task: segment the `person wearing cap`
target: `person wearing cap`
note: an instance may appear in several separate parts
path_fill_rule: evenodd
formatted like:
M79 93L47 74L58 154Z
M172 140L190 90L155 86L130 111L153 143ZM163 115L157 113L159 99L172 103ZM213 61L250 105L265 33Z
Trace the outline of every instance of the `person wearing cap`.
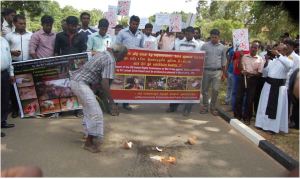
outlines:
M112 42L111 40L112 45L116 43L116 38L118 34L123 28L124 27L120 24L116 25L113 29L114 29L114 35L111 36L111 38Z
M98 24L99 31L92 34L88 37L87 46L87 51L91 51L93 55L94 54L97 52L102 52L106 50L107 48L111 46L111 41L112 41L111 37L107 32L109 24L108 20L103 18L104 19L99 20L99 26Z

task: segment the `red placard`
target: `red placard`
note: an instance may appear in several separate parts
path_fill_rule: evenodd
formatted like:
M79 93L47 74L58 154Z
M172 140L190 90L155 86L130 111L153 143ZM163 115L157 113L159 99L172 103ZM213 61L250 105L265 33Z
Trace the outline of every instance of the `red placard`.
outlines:
M156 50L130 49L124 61L118 62L116 66L116 76L111 87L113 97L116 102L143 103L170 103L174 102L183 103L199 103L204 61L205 52L202 51L196 52L160 51Z

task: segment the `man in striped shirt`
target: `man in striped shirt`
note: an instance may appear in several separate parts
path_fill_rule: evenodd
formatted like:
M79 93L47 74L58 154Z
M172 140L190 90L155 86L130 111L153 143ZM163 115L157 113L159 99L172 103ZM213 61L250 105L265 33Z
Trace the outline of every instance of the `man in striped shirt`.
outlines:
M109 80L114 78L115 66L116 61L120 61L123 60L127 53L127 49L124 45L116 44L112 46L112 48L107 50L103 52L99 52L94 55L92 60L88 61L84 66L71 74L71 88L73 92L78 98L83 107L83 121L85 128L85 132L87 133L87 137L83 148L93 153L100 152L97 144L94 140L103 137L103 114L98 102L94 94L89 85L96 81L101 81L102 89L105 94L108 98L111 112L117 114L118 110L110 93Z

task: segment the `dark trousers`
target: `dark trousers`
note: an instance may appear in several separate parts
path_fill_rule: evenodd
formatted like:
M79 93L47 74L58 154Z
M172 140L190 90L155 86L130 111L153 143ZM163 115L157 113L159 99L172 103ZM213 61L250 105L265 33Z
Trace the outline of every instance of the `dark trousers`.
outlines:
M254 99L254 111L256 115L259 103L260 95L265 82L265 78L262 77L258 77L257 85Z
M7 119L9 111L9 103L10 85L10 78L9 74L7 70L5 70L1 72L1 124L6 124Z
M235 107L234 116L235 117L238 119L242 119L249 120L252 118L253 110L253 103L256 90L257 83L258 77L251 77L247 78L247 88L245 88L244 76L239 76L239 81L236 98L236 103ZM243 113L242 106L243 108L243 99L245 95L246 97L246 102L244 114Z
M16 114L19 110L18 102L17 101L16 94L14 88L14 86L12 85L10 85L10 93L11 107L12 112L16 112Z
M179 105L179 103L170 103L169 106L171 112L172 112L176 111Z

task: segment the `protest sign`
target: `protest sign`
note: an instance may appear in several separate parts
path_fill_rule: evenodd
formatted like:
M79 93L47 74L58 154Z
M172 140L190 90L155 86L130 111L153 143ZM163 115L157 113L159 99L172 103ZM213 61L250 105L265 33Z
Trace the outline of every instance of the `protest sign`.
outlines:
M181 24L182 20L181 18L181 14L171 14L170 17L170 24L169 26L170 32L181 32Z
M118 15L124 16L128 16L129 14L130 7L131 1L129 0L118 0Z
M165 51L134 49L130 49L124 61L118 62L116 66L116 76L111 86L111 91L115 102L144 103L200 103L200 91L203 72L204 56L204 52L187 52Z
M79 109L80 106L76 96L71 92L70 83L69 72L80 68L88 59L87 53L61 56L18 62L13 63L16 82L14 86L18 101L21 117L35 116L36 115Z
M249 51L249 42L248 29L237 29L233 30L233 46L236 51L237 47L241 50L248 51Z
M170 15L166 13L157 13L155 16L155 24L158 26L166 25L170 25Z
M185 28L189 26L192 26L193 27L195 23L196 17L196 15L192 13L189 13L188 16L187 21L185 23Z
M147 19L149 18L140 18L140 23L138 29L144 29L146 24L147 24L149 20Z

